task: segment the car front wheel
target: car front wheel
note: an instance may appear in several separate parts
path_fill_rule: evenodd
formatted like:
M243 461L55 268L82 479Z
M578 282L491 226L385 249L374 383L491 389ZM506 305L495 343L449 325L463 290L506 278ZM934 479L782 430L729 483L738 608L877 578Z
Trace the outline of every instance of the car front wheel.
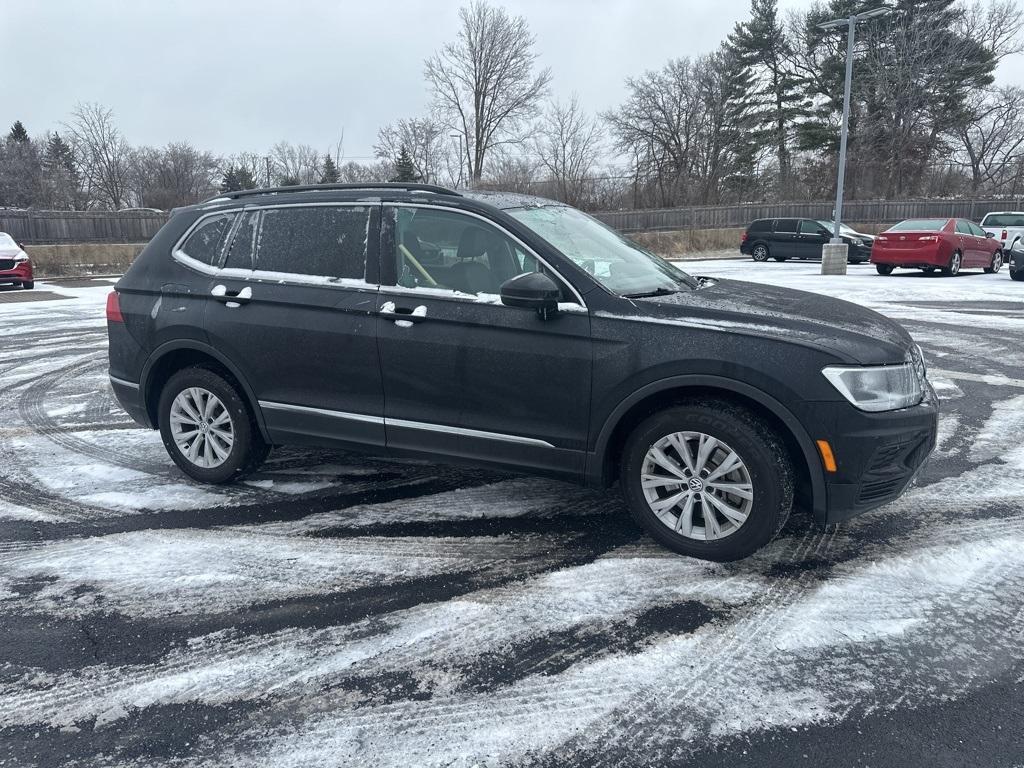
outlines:
M993 256L989 267L984 268L984 272L990 274L998 273L1002 267L1003 261L1003 255L1002 251L997 251Z
M712 561L731 561L746 557L770 542L781 529L792 509L794 474L788 452L777 434L761 419L742 408L726 402L712 400L677 406L653 415L636 427L625 444L619 473L624 494L634 519L657 541L678 553Z
M234 386L216 371L203 367L189 367L171 376L162 391L158 407L159 428L165 447L172 459L185 474L200 482L218 484L238 479L255 470L267 456L268 447L262 438L252 413Z
M1009 273L1012 280L1017 281L1024 281L1024 269L1016 270L1011 269Z

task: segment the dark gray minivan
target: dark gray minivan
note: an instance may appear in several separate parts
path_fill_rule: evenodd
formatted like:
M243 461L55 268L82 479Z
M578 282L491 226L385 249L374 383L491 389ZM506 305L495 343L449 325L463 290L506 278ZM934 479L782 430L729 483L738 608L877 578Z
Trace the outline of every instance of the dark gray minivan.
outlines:
M294 187L236 192L175 212L118 283L108 302L110 377L116 397L136 421L160 430L169 455L187 475L202 482L225 483L256 470L274 444L304 444L489 466L541 474L603 488L618 482L634 516L659 542L681 553L714 560L739 559L769 542L797 502L827 524L876 507L902 494L935 444L938 409L919 350L901 326L860 306L805 292L687 275L572 207L529 196L453 191L431 185L378 185Z

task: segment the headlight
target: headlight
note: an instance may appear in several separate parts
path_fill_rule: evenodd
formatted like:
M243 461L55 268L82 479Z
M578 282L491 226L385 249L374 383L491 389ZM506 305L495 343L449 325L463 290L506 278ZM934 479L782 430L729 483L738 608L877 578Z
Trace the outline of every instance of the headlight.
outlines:
M22 252L15 256L14 255L13 261L17 263L20 262L24 262L29 260L28 255L24 252Z
M827 367L821 372L851 404L864 411L875 412L894 410L916 405L924 399L924 382L913 361L899 365L860 367Z

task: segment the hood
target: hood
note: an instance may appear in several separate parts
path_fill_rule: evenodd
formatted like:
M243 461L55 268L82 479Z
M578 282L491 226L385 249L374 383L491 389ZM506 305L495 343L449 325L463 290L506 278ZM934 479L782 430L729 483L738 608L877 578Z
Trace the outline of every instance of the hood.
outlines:
M899 363L905 361L914 343L909 334L901 325L878 313L853 303L805 291L730 280L716 280L697 290L633 300L640 311L657 319L681 321L684 325L712 327L813 345L860 364L871 365Z
M24 253L20 247L16 246L8 246L0 245L0 258L11 259L19 256Z

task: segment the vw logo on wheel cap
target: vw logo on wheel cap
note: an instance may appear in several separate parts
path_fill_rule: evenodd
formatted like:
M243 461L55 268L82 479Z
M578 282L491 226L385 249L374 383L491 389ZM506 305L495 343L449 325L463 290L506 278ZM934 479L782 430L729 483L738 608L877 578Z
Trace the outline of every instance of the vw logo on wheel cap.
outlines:
M700 478L694 477L689 479L688 483L688 487L691 492L699 492L703 490L704 486L703 482Z

